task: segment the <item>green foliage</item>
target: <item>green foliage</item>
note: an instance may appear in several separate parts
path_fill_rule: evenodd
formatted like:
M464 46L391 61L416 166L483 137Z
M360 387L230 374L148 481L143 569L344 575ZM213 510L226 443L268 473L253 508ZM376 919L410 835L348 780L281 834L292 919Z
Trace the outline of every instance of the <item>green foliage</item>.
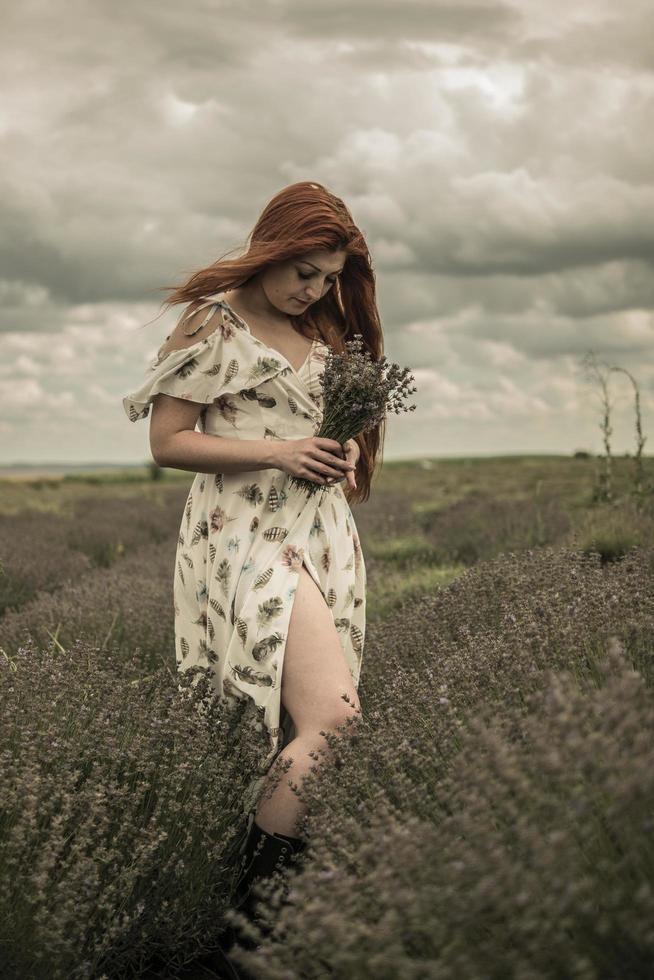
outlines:
M619 561L634 548L645 545L650 546L654 543L654 501L650 498L638 500L632 496L613 504L599 503L578 515L575 528L568 538L582 552L599 554L603 562Z
M148 464L149 477L151 481L161 481L165 476L165 470L160 466L152 459Z
M637 546L638 542L637 536L633 533L625 532L621 534L607 532L603 535L596 535L584 550L588 552L595 552L599 554L603 562L613 561L617 561L624 557L631 549Z
M99 489L92 494L87 491L69 496L70 486L58 484L58 498L38 501L38 497L28 495L29 505L17 512L0 513L0 548L4 573L0 578L0 614L11 611L17 612L32 601L37 603L47 594L55 593L64 586L88 581L88 571L93 568L108 568L117 560L133 554L146 545L174 541L185 497L184 489L177 486L136 494L129 488L127 494L117 494L108 488Z
M379 569L375 568L375 579L380 584L376 591L369 590L366 608L366 623L371 624L380 623L392 616L401 615L404 604L422 596L427 595L448 584L460 575L465 566L447 566L443 567L431 564L417 564L407 568L399 568L389 565L382 579Z
M437 552L423 537L405 537L382 539L371 542L368 549L368 553L371 558L388 563L396 568L405 569L424 564L436 564L438 560Z

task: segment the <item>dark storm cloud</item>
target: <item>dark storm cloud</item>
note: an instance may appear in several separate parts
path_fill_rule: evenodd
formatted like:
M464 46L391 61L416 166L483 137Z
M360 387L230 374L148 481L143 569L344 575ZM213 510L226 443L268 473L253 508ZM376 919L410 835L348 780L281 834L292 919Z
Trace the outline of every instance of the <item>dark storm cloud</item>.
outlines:
M614 262L598 268L580 268L533 277L508 275L457 277L438 275L431 276L425 289L425 278L414 273L407 275L401 272L387 273L383 278L381 287L385 307L393 311L394 319L418 320L432 313L439 317L450 317L458 311L474 306L490 316L524 314L537 307L553 316L582 321L597 316L616 314L630 310L651 310L654 306L654 278L650 264Z
M654 9L650 3L631 0L628 4L602 9L602 5L586 8L585 16L570 24L564 24L557 36L552 37L551 31L544 35L529 36L522 41L519 55L525 59L546 58L573 69L586 66L602 65L604 70L614 69L621 70L627 69L652 73L654 69L654 57L651 39L654 35Z
M511 37L516 37L522 18L517 8L508 4L494 3L442 3L435 0L371 0L355 3L344 0L323 5L307 3L302 0L293 0L279 6L284 12L284 25L290 32L312 39L338 38L348 41L390 39L471 43L479 41L485 44L499 40L506 42Z
M318 179L344 198L369 242L377 276L388 352L422 371L428 417L487 422L496 411L521 418L575 409L573 363L588 346L600 347L646 374L643 387L654 382L649 366L654 327L654 193L651 126L654 98L651 49L654 9L639 0L616 7L604 0L473 3L275 0L117 5L101 0L80 5L34 0L5 11L0 64L2 176L0 180L0 393L35 423L32 447L49 446L49 421L93 419L93 405L114 406L125 381L158 347L169 321L138 328L157 314L163 286L176 285L199 267L242 247L261 209L275 192L298 179ZM124 441L116 420L116 453Z
M88 5L94 17L43 4L14 12L8 27L8 67L25 73L13 83L19 97L9 109L3 149L10 163L1 195L6 210L0 237L3 277L45 287L56 302L131 301L241 242L272 188L268 171L288 157L291 144L355 201L382 180L404 219L390 228L362 203L368 235L402 243L416 273L473 277L501 275L532 276L618 261L648 261L654 248L652 190L644 185L652 159L639 134L652 107L652 91L620 80L584 77L575 69L565 78L519 62L525 43L533 55L579 49L584 26L590 35L586 56L605 57L614 24L609 12L583 24L561 17L558 34L531 4L337 3L326 6L298 2L198 4L190 11L169 3L121 11L102 2ZM283 52L292 53L293 37L314 45L325 65L325 84L314 71L312 93L298 89L298 76L273 67ZM365 46L379 43L397 54L384 70L399 72L389 91L358 82L357 49L372 68L373 54ZM365 141L346 142L340 106L362 133L380 123L399 134L366 157ZM459 46L450 66L421 50L406 46L416 39ZM414 111L442 142L431 147L403 135ZM511 43L507 58L474 70L498 41ZM351 58L352 78L329 75L331 58ZM516 87L505 107L492 103L505 85ZM29 136L38 132L44 152L35 157ZM629 22L618 36L638 36L637 25ZM639 7L637 23L649 24L649 13ZM19 112L25 103L34 115L25 122ZM341 39L352 51L329 49ZM359 91L350 103L350 84Z

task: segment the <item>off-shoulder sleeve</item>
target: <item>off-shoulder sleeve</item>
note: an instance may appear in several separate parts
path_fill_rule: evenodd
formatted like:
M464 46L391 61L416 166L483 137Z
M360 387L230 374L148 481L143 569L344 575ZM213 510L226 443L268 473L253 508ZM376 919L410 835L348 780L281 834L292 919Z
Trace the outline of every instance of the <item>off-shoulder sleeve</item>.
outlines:
M229 350L233 332L223 324L219 315L216 329L205 338L187 347L172 350L165 354L158 354L149 366L142 384L137 390L121 399L125 412L132 423L148 417L151 405L156 395L161 393L203 404L210 404L221 394L225 386L225 360L229 358Z
M285 359L274 356L274 352L251 336L249 329L234 319L222 301L211 299L202 303L217 309L217 328L203 339L190 346L159 354L149 366L142 384L137 390L122 399L125 412L132 422L148 417L153 399L160 393L206 405L228 397L241 395L245 391L249 392L278 375L292 371ZM211 316L213 309L201 323L184 332L190 337L199 330Z

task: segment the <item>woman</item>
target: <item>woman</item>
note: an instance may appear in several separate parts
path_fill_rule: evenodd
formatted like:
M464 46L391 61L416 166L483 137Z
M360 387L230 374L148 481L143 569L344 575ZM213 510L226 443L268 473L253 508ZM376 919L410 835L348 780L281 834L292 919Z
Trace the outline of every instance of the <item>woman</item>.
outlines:
M345 342L358 332L375 360L383 355L383 341L376 303L374 276L366 243L343 202L318 183L300 182L283 189L268 203L251 233L246 255L220 260L194 274L164 302L189 304L173 332L166 338L138 391L122 400L131 421L148 417L151 404L150 447L158 464L196 472L182 519L177 549L174 594L177 667L182 671L197 663L210 668L214 688L224 697L252 697L271 746L244 799L245 827L241 841L242 871L236 905L244 910L252 883L301 849L299 800L289 787L315 764L310 754L328 747L320 731L333 730L361 712L357 694L365 634L366 568L349 502L368 500L383 424L341 445L337 441L316 436L322 416L320 376L328 349L345 352ZM262 799L271 762L293 759L287 777ZM311 497L291 484L291 476L314 480L323 488Z

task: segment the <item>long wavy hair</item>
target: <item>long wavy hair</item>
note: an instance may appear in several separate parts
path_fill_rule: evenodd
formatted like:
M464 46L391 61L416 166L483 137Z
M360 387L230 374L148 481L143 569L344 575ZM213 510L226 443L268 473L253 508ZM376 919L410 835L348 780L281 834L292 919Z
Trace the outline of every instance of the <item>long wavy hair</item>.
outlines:
M198 304L203 297L239 287L256 275L272 265L292 259L312 250L345 250L346 259L340 276L324 296L298 315L288 314L294 328L309 338L320 338L337 353L345 353L345 342L360 334L365 349L378 361L383 355L383 337L376 299L375 278L371 258L364 238L343 201L317 182L302 181L287 186L274 196L265 207L246 241L247 251L238 257L228 259L229 251L210 265L195 272L181 285L160 288L171 293L161 304L164 310L180 303ZM372 478L376 463L382 461L385 424L383 419L380 424L355 437L360 449L356 489L346 486L343 491L349 503L365 502L369 498Z

